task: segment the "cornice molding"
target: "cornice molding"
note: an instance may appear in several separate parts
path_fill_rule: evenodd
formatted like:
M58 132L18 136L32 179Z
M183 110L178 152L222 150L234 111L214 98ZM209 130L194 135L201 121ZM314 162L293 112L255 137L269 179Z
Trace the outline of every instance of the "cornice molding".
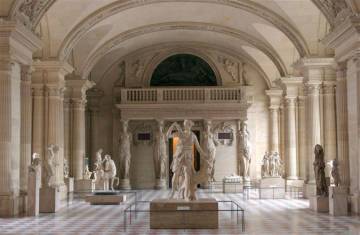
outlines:
M240 0L236 1L230 0L180 0L182 1L174 0L156 0L140 1L126 0L124 1L117 1L102 8L91 14L74 27L66 37L60 47L58 57L61 60L66 60L75 46L86 33L95 25L105 19L118 13L129 9L147 5L156 3L169 2L186 2L205 3L209 3L229 6L247 11L264 19L276 27L286 35L294 45L301 57L310 55L310 51L306 42L299 31L295 27L290 24L281 16L261 5L252 1L246 0Z
M244 32L230 28L212 24L192 22L169 22L157 24L149 25L133 29L119 34L106 42L92 53L88 57L82 65L79 70L79 74L83 77L87 77L93 67L101 58L113 50L117 49L121 43L132 38L151 33L156 32L172 30L186 30L207 31L220 33L237 38L246 42L260 50L266 55L270 58L277 68L282 76L287 76L288 74L286 67L282 60L275 50L266 44L259 40Z

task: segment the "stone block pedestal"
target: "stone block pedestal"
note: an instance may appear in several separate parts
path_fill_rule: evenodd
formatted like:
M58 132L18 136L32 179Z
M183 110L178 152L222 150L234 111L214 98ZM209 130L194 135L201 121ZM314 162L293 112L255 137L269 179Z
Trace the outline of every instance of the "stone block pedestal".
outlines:
M218 229L218 203L215 199L211 198L205 198L193 201L189 201L173 199L156 199L150 202L150 228L153 229Z
M27 216L36 216L39 214L40 204L40 197L41 177L41 171L37 171L31 170L29 168L28 178L28 182L27 201L27 207L26 212L27 210Z
M87 192L91 192L95 191L95 181L91 179L82 179L80 180L76 180L75 183L75 192L80 193Z
M58 188L45 187L40 189L40 213L54 213L58 211L61 207L60 192Z
M11 195L0 195L0 217L13 217L18 215L19 213L19 197L18 197Z
M348 214L348 199L347 201L348 196L347 192L347 188L330 186L329 189L329 214L335 216L347 216Z
M316 196L316 184L314 183L307 183L306 185L305 183L304 190L304 197L308 199L310 199L312 197Z
M70 193L74 192L74 178L70 177L69 178L65 178L64 180L67 188L67 192Z
M285 198L285 181L283 178L279 177L265 177L267 178L262 178L260 182L260 199L274 199Z
M90 203L92 205L117 205L121 203L126 201L126 195L121 195L116 193L106 192L99 192L91 195L87 195L85 198L85 201Z
M310 209L311 209L317 212L322 212L324 213L329 212L329 197L318 196L314 196L310 198Z

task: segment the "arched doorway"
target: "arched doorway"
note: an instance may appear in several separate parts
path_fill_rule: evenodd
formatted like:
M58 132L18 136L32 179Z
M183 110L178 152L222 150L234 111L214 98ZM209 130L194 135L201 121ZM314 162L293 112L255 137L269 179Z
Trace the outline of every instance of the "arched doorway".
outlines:
M191 54L177 54L169 57L164 60L157 66L152 75L150 85L153 86L216 86L218 85L216 77L214 72L210 65L206 61L199 57Z

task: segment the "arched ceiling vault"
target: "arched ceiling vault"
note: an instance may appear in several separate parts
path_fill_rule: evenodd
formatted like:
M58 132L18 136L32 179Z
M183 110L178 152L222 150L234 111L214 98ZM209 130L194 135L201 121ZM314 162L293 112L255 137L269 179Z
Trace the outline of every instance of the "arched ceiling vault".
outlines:
M101 58L115 49L122 46L122 42L144 35L164 31L179 31L177 30L195 31L197 34L202 31L211 32L225 35L243 41L247 44L259 49L261 51L271 59L278 70L281 76L286 76L288 75L286 67L277 52L268 45L244 32L237 30L217 25L203 23L189 22L169 22L160 24L148 25L130 30L117 35L101 45L96 50L92 51L81 66L78 72L82 77L86 77L94 66ZM161 38L160 34L158 38Z
M206 49L219 51L238 59L239 60L245 62L255 69L265 81L268 88L272 87L271 81L266 73L258 63L257 61L256 61L244 51L238 50L234 51L232 48L228 48L223 46L212 44L193 42L172 42L168 43L155 44L150 46L145 47L141 47L132 52L125 54L120 48L119 51L115 50L110 54L109 54L103 58L107 61L114 61L112 64L95 65L95 71L97 72L97 76L93 76L99 79L95 81L97 83L106 78L109 72L113 66L117 66L121 61L128 57L131 58L141 57L144 53L152 51L168 50L169 51L174 50L174 47L178 51L182 51L193 50L194 47L197 50L201 50ZM112 58L107 60L107 56Z

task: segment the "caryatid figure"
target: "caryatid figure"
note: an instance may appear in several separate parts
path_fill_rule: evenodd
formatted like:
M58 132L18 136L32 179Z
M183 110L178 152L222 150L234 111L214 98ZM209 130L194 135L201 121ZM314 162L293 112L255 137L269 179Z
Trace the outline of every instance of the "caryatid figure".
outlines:
M165 121L162 120L158 121L158 129L156 133L155 139L154 150L154 157L153 155L154 161L155 175L156 179L166 179L166 170L167 170L166 166L167 156L166 139L166 135L164 132L164 122Z
M131 151L130 147L131 145L132 137L128 130L128 121L122 121L120 137L120 175L121 179L129 179L129 175L131 159Z
M250 134L248 130L246 122L241 122L240 135L242 147L241 145L242 152L243 164L243 177L245 178L249 178L250 174L249 168L250 170L251 156L251 151Z
M209 177L209 181L215 181L214 175L215 171L216 150L216 144L217 146L219 142L214 138L214 135L211 130L212 122L209 120L208 119L205 123L205 128L204 137L206 149L209 157L209 160L210 164L208 170Z

